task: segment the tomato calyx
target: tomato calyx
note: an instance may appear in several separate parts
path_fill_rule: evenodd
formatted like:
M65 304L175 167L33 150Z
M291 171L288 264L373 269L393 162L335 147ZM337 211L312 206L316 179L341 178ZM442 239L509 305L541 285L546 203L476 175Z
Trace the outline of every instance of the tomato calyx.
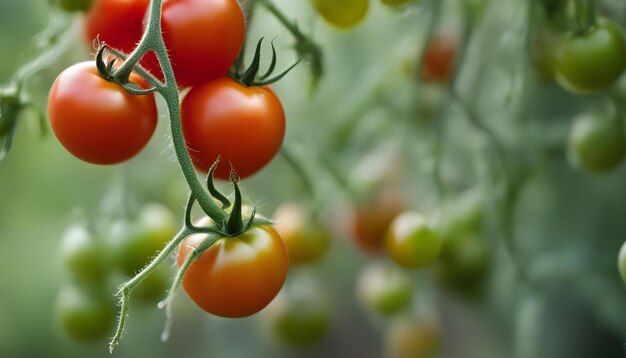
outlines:
M145 89L137 84L130 81L130 77L133 68L137 65L129 67L130 71L123 71L118 69L115 65L117 58L105 61L104 54L108 47L105 43L100 43L96 56L96 67L101 77L107 81L116 83L123 87L125 91L133 95L145 95L153 93L158 89L156 87L152 87ZM121 53L118 51L113 51L116 53Z
M257 43L253 59L250 65L246 70L242 69L242 62L243 52L237 60L233 70L229 72L228 76L246 87L257 86L266 86L276 82L283 78L288 73L297 65L301 62L301 59L298 60L282 72L272 77L271 76L275 69L277 60L277 55L273 40L271 41L272 57L269 67L263 74L259 74L260 66L260 54L264 38L262 36Z
M40 130L43 136L47 131L47 120L40 110L24 92L20 82L11 82L6 85L0 85L0 162L4 159L10 150L15 132L19 116L27 109L31 109L36 116L40 123Z
M239 185L239 179L235 171L231 170L230 180L234 188L234 192L232 201L217 189L214 183L214 174L219 162L219 158L213 164L209 170L207 177L207 185L208 191L211 196L222 204L222 210L230 209L225 218L219 223L214 221L206 227L199 227L193 224L191 217L191 212L196 200L194 196L190 195L187 205L185 216L185 226L196 232L203 232L217 234L223 237L236 237L246 232L254 225L267 224L272 222L263 218L257 220L256 209L254 206L250 208L244 206Z

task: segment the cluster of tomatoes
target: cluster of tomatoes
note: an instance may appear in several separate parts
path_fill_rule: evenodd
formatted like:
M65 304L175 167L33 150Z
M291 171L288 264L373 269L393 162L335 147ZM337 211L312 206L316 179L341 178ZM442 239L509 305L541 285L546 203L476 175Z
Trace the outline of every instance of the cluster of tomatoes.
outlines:
M220 165L210 175L223 179L233 178L231 172L242 178L252 175L268 163L280 149L285 131L285 113L279 100L269 87L251 85L255 79L249 70L241 77L241 68L230 71L242 49L245 33L244 16L237 0L170 0L163 4L161 16L162 33L178 88L189 88L182 99L180 117L185 144L195 168L204 173L221 157ZM48 114L53 131L61 143L70 153L87 162L97 164L114 164L126 161L140 152L154 133L157 121L157 111L153 93L130 94L122 85L135 84L135 88L150 89L148 83L165 80L155 53L149 52L141 59L141 64L154 78L145 78L134 72L124 79L112 81L103 74L96 62L84 62L69 67L56 78L49 93ZM284 242L270 225L259 225L236 233L236 238L222 238L190 265L184 277L183 286L191 298L207 312L224 317L243 317L258 312L270 302L282 287L287 273L288 257ZM150 2L146 0L117 1L113 0L96 0L79 8L87 11L84 17L85 38L89 42L96 40L123 53L132 52L145 31L143 23ZM118 254L134 262L122 265L125 274L136 274L175 234L169 229L148 251ZM95 256L97 243L92 233L83 227L80 252L67 254L68 266L78 272L98 261L84 260L85 252ZM69 327L88 323L87 314L95 314L90 306L90 312L69 312L74 305L63 293L60 301L63 323ZM206 240L207 234L190 235L181 243L178 255L179 266ZM110 235L119 239L121 246L132 251L146 245L135 242L147 236L129 237L121 232ZM100 296L99 315L113 321L115 316L104 303L111 303ZM200 226L212 224L206 217L195 224ZM105 330L104 324L95 328L94 337ZM72 334L80 337L80 330L69 328ZM76 268L72 256L81 257ZM113 70L114 62L110 61L107 70ZM73 287L71 293L76 297L78 291ZM159 287L159 292L165 292L165 287Z
M250 176L267 164L279 150L285 133L285 113L279 100L269 87L249 86L240 79L236 80L226 76L241 51L245 34L245 20L239 4L234 0L177 0L167 2L163 5L161 18L164 40L179 88L190 88L181 102L181 115L183 131L189 153L196 168L206 173L219 156L222 160L215 174L217 178L228 179L232 167L241 179ZM120 86L101 77L94 62L85 62L70 67L58 76L50 90L48 113L52 129L63 146L80 159L94 164L116 164L132 158L148 143L156 127L157 113L153 94L131 95ZM149 0L120 1L110 0L95 0L84 17L85 39L90 43L97 40L124 53L131 53L145 32L142 24L148 10ZM140 64L159 80L163 78L158 59L153 52L147 52ZM126 81L148 89L148 83L135 72Z
M546 82L555 81L564 89L576 95L586 95L612 91L615 99L614 105L607 108L594 109L575 118L572 125L569 137L569 153L572 160L577 166L592 173L603 173L608 172L619 166L626 156L626 133L624 132L622 108L624 87L623 80L620 80L626 69L626 37L623 31L613 20L595 15L595 11L590 7L586 26L572 26L571 17L580 16L567 2L563 2L554 7L549 7L544 22L537 35L532 55L534 64L540 78Z
M132 277L149 262L151 258L175 235L175 219L171 211L161 204L149 203L136 212L125 216L104 220L101 215L98 222L77 221L66 229L61 240L61 256L70 281L59 291L56 307L58 318L63 329L70 337L82 341L98 340L110 335L115 322L116 312L116 301L111 292L121 279ZM163 297L170 281L171 271L168 267L164 267L146 278L134 293L139 302L152 304Z

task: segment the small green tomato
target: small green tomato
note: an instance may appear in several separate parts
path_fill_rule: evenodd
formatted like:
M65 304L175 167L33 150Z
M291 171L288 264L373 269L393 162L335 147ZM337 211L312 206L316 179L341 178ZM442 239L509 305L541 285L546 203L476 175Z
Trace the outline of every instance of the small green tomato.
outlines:
M373 263L364 269L358 281L357 288L357 294L359 299L366 308L382 315L393 315L406 309L410 306L412 295L412 288L411 281L407 274L398 268L380 263Z
M439 256L442 245L442 241L440 235L426 222L425 218L418 213L414 212L404 212L395 218L389 227L385 241L385 247L390 257L399 265L406 268L421 268L431 265Z
M152 203L143 207L135 220L130 220L126 219L113 223L107 232L118 266L127 275L133 275L145 266L174 236L176 226L174 216L168 208L160 204Z
M620 164L626 155L626 135L621 120L617 115L599 112L584 113L575 119L569 138L569 150L570 156L576 165L592 173L602 173L609 172Z
M105 280L109 270L108 259L108 255L106 247L97 236L88 229L84 223L75 223L69 227L63 235L61 245L61 255L65 265L69 272L76 278L80 280L95 282L101 282Z
M115 304L112 296L93 287L66 286L59 292L56 303L56 313L63 329L70 337L80 341L92 341L105 338L110 332L114 324L115 318Z
M584 34L572 34L564 38L558 47L555 58L555 71L557 82L567 90L577 94L583 94L595 92L606 88L619 78L626 68L626 39L621 28L611 20L605 19L599 19L595 25Z

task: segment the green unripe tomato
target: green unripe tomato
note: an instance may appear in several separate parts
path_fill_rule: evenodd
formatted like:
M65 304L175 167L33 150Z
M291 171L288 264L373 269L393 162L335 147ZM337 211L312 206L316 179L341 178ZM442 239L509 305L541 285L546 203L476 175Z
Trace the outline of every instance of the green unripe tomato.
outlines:
M423 268L433 263L439 256L442 245L442 241L440 235L433 229L419 213L413 212L404 212L395 218L389 227L385 241L385 247L390 257L399 265L406 268Z
M330 310L325 296L318 287L305 277L298 277L298 279L289 282L264 311L264 315L270 325L275 336L288 345L299 347L309 346L321 340L326 334L330 326Z
M174 216L168 208L160 204L152 203L143 207L135 220L130 220L126 219L113 223L107 232L117 264L124 274L132 276L146 265L174 236L176 227Z
M101 282L105 280L109 270L109 262L107 248L103 243L100 238L95 235L82 223L75 223L69 227L63 235L61 245L61 255L67 269L76 279L94 282Z
M569 150L570 156L576 165L592 173L601 173L610 171L619 165L623 160L626 155L626 135L620 119L617 115L608 113L596 112L582 114L576 118L570 133L569 142Z
M482 282L486 275L489 269L491 260L489 250L484 239L479 235L466 234L468 235L459 235L445 238L439 264L438 262L436 273L438 278L444 282L456 288L463 289L472 289Z
M54 0L54 3L61 9L70 12L86 12L91 6L94 0Z
M366 308L382 315L393 315L406 309L411 305L412 291L411 281L407 274L398 268L380 263L373 263L364 269L358 281L357 288L357 294L359 299Z
M115 303L112 296L97 289L89 287L67 286L62 289L57 296L56 307L56 313L63 329L70 337L80 341L92 341L104 338L110 333L115 321Z
M626 243L625 241L621 248L618 257L618 270L623 281L626 285Z
M406 5L412 2L415 2L415 0L381 0L381 4L382 3L386 5L394 7L398 7Z
M369 5L369 0L311 0L312 3L317 12L328 22L340 28L347 28L354 27L364 19L368 11Z
M571 34L563 39L557 50L555 60L555 71L557 82L568 91L579 94L595 92L606 88L619 78L626 68L626 39L620 27L610 20L606 19L599 19L596 25L583 35Z

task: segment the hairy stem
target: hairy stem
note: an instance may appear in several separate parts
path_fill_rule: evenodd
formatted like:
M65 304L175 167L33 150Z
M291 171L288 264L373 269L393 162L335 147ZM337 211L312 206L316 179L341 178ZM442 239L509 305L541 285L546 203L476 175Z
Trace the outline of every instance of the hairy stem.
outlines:
M176 248L183 239L193 232L184 227L158 254L150 263L131 279L121 285L116 295L120 296L120 311L116 333L109 343L109 350L111 353L122 337L126 318L128 314L128 306L131 292L165 260Z

